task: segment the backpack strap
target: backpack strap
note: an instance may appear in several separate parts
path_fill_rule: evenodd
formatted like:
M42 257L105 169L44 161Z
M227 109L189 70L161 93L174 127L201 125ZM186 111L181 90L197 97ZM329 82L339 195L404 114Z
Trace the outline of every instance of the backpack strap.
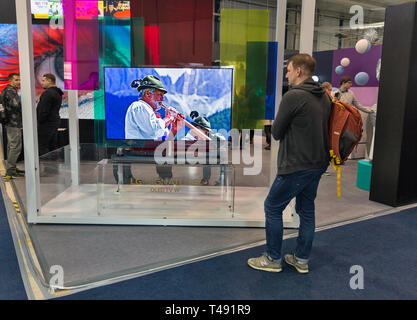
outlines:
M331 160L330 161L332 165L332 166L337 172L337 197L341 198L341 165L340 161L336 155L335 155L333 150L330 150L330 156Z
M335 150L331 149L330 151L329 149L330 157L330 161L335 171L337 171L337 197L340 198L341 196L341 159L336 155ZM331 95L327 89L326 90L328 96L331 101L332 105L332 108L337 107L345 108L343 107L345 106L341 103ZM339 140L337 140L336 146L339 147Z

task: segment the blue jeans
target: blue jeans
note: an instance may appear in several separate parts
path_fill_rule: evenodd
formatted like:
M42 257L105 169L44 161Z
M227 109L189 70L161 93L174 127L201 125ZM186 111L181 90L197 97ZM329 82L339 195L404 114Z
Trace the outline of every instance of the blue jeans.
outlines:
M296 196L296 211L300 218L299 234L297 240L297 246L295 252L296 257L302 261L307 262L311 251L315 229L315 206L314 204L320 179L327 167L323 168L299 171L294 173L277 176L264 203L265 214L266 218L266 236L267 252L269 256L275 260L281 260L281 255L283 231L283 224L282 215L283 211L292 199Z

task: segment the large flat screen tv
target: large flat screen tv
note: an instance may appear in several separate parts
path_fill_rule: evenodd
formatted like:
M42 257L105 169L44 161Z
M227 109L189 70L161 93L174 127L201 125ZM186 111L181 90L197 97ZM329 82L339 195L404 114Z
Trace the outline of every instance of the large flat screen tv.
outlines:
M206 117L210 123L212 130L216 131L229 132L231 128L231 111L233 91L233 68L208 67L204 68L166 68L158 67L126 68L106 67L104 70L106 138L121 140L144 140L161 141L166 139L166 137L145 136L140 139L129 137L126 128L126 115L130 106L138 102L138 89L131 86L133 81L140 80L149 75L156 77L161 81L166 91L163 102L164 106L175 108L190 123L194 122L197 110L198 116ZM164 119L166 110L162 107L158 110L146 109L149 115ZM190 129L186 125L175 135L175 140L184 139ZM144 121L138 115L135 121L140 127Z

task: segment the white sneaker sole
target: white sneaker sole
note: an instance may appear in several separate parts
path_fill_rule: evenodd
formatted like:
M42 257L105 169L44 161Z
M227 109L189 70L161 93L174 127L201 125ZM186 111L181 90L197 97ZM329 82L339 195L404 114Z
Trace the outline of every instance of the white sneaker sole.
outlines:
M282 266L280 269L272 268L262 267L258 267L252 264L248 261L248 265L252 268L258 270L271 272L275 272L277 273L282 271Z

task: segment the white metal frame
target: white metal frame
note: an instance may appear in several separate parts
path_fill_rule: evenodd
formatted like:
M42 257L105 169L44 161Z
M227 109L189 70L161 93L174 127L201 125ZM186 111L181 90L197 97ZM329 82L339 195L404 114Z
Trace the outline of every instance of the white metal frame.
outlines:
M303 0L302 3L301 21L300 34L300 48L299 53L306 53L312 55L313 51L314 31L315 12L316 0Z
M40 212L40 190L39 169L38 144L35 95L35 83L32 33L31 0L16 0L16 11L19 55L19 64L21 76L21 92L23 131L26 180L27 212L28 222L36 222L37 217Z
M25 156L27 201L27 214L29 223L54 223L119 224L186 225L237 226L245 226L264 227L264 221L251 221L221 220L217 221L200 219L196 220L172 219L123 219L98 217L97 219L91 218L73 218L45 217L39 216L40 210L40 191L37 128L36 121L35 88L33 54L31 12L30 0L16 0L17 23L18 31L19 59L22 83L22 97ZM72 180L72 185L78 185L80 161L79 148L78 105L78 92L74 90L69 90L69 126ZM287 0L277 0L276 42L278 42L276 99L275 111L277 111L282 98L282 83L284 55L285 31ZM315 0L303 0L303 5L301 29L301 45L300 52L312 53L313 45L315 5ZM272 139L271 152L271 184L276 174L276 158L280 144ZM298 227L299 221L293 206L290 215L284 212L284 226L289 227Z
M69 119L69 128L70 154L70 162L72 185L79 185L80 175L80 159L79 148L80 150L79 141L79 129L78 106L78 90L68 90L68 97Z

